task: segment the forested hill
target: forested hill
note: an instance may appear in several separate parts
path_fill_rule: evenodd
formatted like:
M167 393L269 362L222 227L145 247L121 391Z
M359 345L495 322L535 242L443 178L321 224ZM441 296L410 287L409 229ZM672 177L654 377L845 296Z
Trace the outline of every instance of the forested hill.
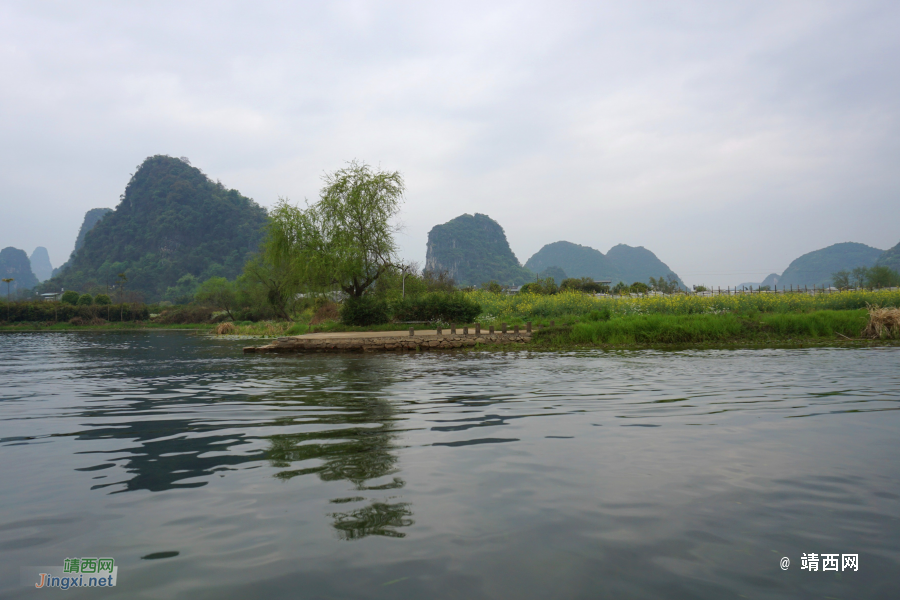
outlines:
M87 233L95 227L102 218L113 211L109 208L95 208L89 210L85 215L77 236L73 250L65 263L52 271L52 276L55 276L67 268L74 257L83 246Z
M502 226L486 215L476 213L475 215L464 214L444 224L433 227L428 236L426 260L426 269L438 272L447 271L459 285L479 285L492 280L502 284L521 284L534 280L534 274L521 266L511 249Z
M266 210L236 191L227 189L220 183L211 181L207 176L184 160L161 155L146 158L133 175L118 206L85 235L84 243L64 270L44 285L48 290L61 288L88 291L116 283L118 274L124 272L127 277L126 290L140 293L147 301L158 299L183 276L189 274L202 279L214 276L236 277L240 273L248 255L257 249L262 239L267 218Z
M900 272L900 242L897 245L887 250L878 257L877 264L879 266L886 266L895 271Z
M797 285L801 286L806 285L831 286L833 273L843 270L851 270L857 267L871 267L875 265L884 251L860 243L850 242L837 244L805 254L792 261L778 281L779 286Z
M550 267L559 267L570 277L590 277L596 280L610 280L614 284L620 282L631 284L637 282L648 283L650 278L668 278L671 274L683 288L683 283L677 275L651 251L641 246L636 247L620 244L611 248L606 255L593 248L564 241L559 241L546 245L529 259L525 266L533 271L541 272Z
M637 282L647 283L651 277L656 278L663 277L667 279L672 275L682 288L687 288L682 280L663 262L651 251L642 246L632 247L625 244L618 244L610 249L606 255L607 259L616 267L622 276L625 284Z
M9 284L3 283L0 289L0 294L6 299L8 291L13 294L20 290L32 289L38 284L38 280L32 271L30 261L28 255L23 250L12 247L6 247L0 251L0 277L14 279Z
M566 241L558 241L544 246L526 262L525 267L534 272L540 273L552 267L559 267L570 277L580 278L589 277L595 280L609 280L616 283L622 278L618 270L599 250Z

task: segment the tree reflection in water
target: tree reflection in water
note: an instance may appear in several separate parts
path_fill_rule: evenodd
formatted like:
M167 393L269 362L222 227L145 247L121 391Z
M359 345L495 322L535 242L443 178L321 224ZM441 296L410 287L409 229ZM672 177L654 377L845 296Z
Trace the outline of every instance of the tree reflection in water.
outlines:
M386 399L377 395L378 388L387 383L383 378L374 381L370 374L366 391L358 393L334 392L332 387L307 396L304 401L308 406L324 409L315 420L303 423L314 425L335 425L335 429L276 435L270 437L269 459L272 466L281 469L274 477L287 481L297 476L315 474L324 481L348 480L356 491L382 491L402 488L406 483L399 476L386 483L371 485L367 483L398 473L397 456L393 451L397 433L393 426L398 419L395 407ZM339 539L356 540L372 535L402 538L406 535L397 529L413 525L411 504L404 502L392 503L381 497L362 508L330 513ZM334 505L366 501L365 496L332 499ZM341 379L360 382L360 373L342 373ZM344 371L356 371L360 366L350 359ZM290 468L298 463L310 465L297 468Z

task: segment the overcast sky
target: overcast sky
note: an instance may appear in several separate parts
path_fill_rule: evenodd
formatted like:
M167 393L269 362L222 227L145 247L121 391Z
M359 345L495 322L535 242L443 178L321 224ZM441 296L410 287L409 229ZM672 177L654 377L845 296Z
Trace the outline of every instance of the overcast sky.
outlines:
M500 223L521 263L547 243L566 240L606 251L618 242L651 249L689 284L732 285L781 271L798 255L838 242L855 241L885 249L900 242L900 2L584 2L286 3L244 2L0 2L0 247L48 248L54 267L67 260L85 211L95 207L115 207L134 168L152 154L186 156L209 176L269 207L282 195L298 202L317 199L322 175L354 158L404 174L408 189L403 215L402 256L423 263L428 230L463 213L484 212Z

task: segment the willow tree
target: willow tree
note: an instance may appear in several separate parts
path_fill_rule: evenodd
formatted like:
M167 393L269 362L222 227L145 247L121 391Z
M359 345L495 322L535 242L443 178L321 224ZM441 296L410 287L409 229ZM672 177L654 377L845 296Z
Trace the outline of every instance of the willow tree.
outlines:
M397 261L394 234L399 230L394 218L399 214L405 187L400 173L374 170L366 164L352 161L345 168L325 175L319 201L304 208L292 205L282 198L271 213L265 256L271 264L289 264L295 290L328 291L337 287L352 297L359 297Z

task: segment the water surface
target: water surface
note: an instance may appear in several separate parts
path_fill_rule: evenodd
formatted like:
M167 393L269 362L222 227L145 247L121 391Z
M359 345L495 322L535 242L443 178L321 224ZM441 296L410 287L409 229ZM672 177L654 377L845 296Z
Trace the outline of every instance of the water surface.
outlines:
M653 352L502 353L434 353L391 355L242 356L242 340L222 340L184 332L0 334L0 596L18 598L46 592L21 585L20 566L61 565L65 557L113 556L120 570L116 589L65 591L75 597L201 598L900 598L900 348ZM802 553L858 553L857 572L801 571ZM785 555L792 563L786 572L778 564Z

